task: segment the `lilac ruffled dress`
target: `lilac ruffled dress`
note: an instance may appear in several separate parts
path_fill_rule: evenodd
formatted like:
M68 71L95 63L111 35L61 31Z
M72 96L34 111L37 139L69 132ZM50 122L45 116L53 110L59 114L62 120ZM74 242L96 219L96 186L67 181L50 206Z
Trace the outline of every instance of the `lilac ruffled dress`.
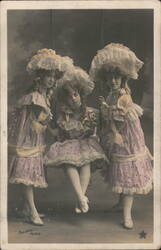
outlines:
M110 158L110 165L107 170L103 172L105 179L110 185L113 191L117 193L132 194L134 193L139 194L147 194L152 188L152 178L153 172L152 161L152 157L148 149L145 144L144 134L141 126L139 116L143 115L142 114L142 109L137 105L132 102L131 96L126 94L116 98L115 100L111 98L107 98L107 105L102 106L101 110L102 118L103 116L104 128L102 134L102 143L103 147L109 156ZM118 132L122 139L122 143L117 140Z
M68 165L71 165L78 168L91 163L94 168L101 168L101 164L106 162L107 159L101 147L98 142L98 139L93 135L94 131L96 114L94 109L87 107L85 117L83 121L81 121L80 116L68 109L62 110L61 114L57 122L59 130L59 141L51 145L51 146L44 158L45 165L53 167L64 167Z
M9 182L15 184L21 183L26 185L30 185L42 188L47 187L47 185L43 163L43 153L45 149L45 138L46 128L45 121L49 118L50 114L50 109L47 102L45 97L36 91L23 96L19 102L19 108L11 114L9 125Z

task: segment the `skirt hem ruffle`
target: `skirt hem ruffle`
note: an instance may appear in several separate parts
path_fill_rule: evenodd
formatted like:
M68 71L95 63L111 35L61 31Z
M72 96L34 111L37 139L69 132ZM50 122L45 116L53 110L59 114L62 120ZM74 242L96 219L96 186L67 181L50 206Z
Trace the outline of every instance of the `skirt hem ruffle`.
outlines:
M132 187L130 188L118 186L112 186L111 189L113 192L118 193L129 194L131 195L135 193L136 194L147 194L152 190L153 186L152 181L150 181L146 186L142 187Z
M86 159L80 160L76 160L73 156L73 159L69 158L71 159L63 159L51 160L45 159L44 163L46 166L50 166L50 168L53 164L54 166L52 167L62 167L60 166L66 164L70 165L74 165L76 167L81 167L87 164L92 163L95 161L100 160L108 161L107 160L105 156L100 154L99 156L98 154L96 155Z
M40 188L44 188L48 187L48 184L44 182L35 182L27 180L26 180L19 178L10 178L9 181L9 183L14 184L23 184L27 186L33 185L32 186Z

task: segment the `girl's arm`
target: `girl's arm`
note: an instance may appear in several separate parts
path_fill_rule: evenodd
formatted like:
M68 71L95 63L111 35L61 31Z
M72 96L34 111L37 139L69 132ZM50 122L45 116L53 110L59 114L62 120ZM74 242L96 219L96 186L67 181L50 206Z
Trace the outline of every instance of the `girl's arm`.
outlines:
M90 136L94 138L98 141L99 143L100 139L97 133L97 127L95 127L92 135Z
M98 131L99 129L98 133L100 134L102 129L108 126L109 120L109 106L106 102L104 97L100 96L99 99L99 116Z
M126 120L133 120L138 119L139 115L143 114L142 113L142 109L137 105L133 103L131 96L126 94L120 97L117 104L118 112L117 109L113 111L113 117L112 128L114 135L115 138L117 142L122 141L121 137L120 136Z
M125 116L126 119L131 120L135 120L139 118L139 117L143 115L143 109L138 105L133 102L131 96L129 95L124 95L119 99L118 104L118 108L119 108L124 112Z
M121 129L124 125L124 124L123 122L119 122L119 126L118 128L118 123L115 122L117 121L112 120L111 123L111 129L113 133L113 142L120 145L123 144L123 138L121 134Z

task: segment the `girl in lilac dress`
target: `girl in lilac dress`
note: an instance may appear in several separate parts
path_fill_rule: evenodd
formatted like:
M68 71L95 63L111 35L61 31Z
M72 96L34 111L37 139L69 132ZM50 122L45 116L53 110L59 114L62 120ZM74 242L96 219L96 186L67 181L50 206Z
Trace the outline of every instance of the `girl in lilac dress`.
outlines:
M106 157L97 140L96 131L96 126L98 114L97 110L86 106L86 96L94 89L94 83L90 79L86 72L79 68L75 67L75 69L66 73L63 78L59 81L57 91L58 89L57 97L60 110L57 122L59 134L58 137L58 141L51 146L45 157L45 165L53 167L60 167L64 169L72 185L77 198L77 204L75 208L75 213L86 213L89 208L87 195L86 197L86 192L90 179L91 172L90 168L95 168L101 164L102 160L106 162Z
M102 97L99 98L102 124L101 135L101 141L104 149L110 160L110 166L104 172L104 176L111 186L113 191L120 194L120 201L115 208L119 208L123 203L123 216L124 220L123 224L125 228L129 229L133 228L133 223L131 215L131 212L134 194L147 194L152 188L152 157L148 149L145 144L144 135L139 118L143 112L142 108L133 102L128 85L128 81L130 78L137 79L138 75L137 73L143 64L130 49L120 44L115 44L113 43L108 45L103 49L99 51L92 61L90 72L91 77L96 81L103 80L109 86L110 90L106 100Z
M23 184L22 188L25 202L24 207L23 214L28 217L29 221L36 225L43 225L43 222L40 217L35 206L33 190L34 187L45 188L47 185L43 163L43 154L46 146L45 135L48 122L52 117L50 110L50 95L51 91L56 85L56 81L62 72L64 72L68 67L72 67L72 59L58 56L52 49L42 49L34 56L31 59L27 66L28 73L33 73L35 78L35 82L34 86L29 93L25 95L19 100L17 109L12 114L9 124L9 182L13 184Z

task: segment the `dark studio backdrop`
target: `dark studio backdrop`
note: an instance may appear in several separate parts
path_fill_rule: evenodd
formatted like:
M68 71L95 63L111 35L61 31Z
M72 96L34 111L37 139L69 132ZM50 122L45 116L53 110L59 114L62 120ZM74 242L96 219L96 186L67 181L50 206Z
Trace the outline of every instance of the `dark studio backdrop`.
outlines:
M146 141L152 152L152 124L153 102L153 11L137 9L129 10L111 10L8 10L8 104L9 111L15 104L18 98L25 93L32 83L32 79L28 75L26 71L26 66L31 57L41 48L52 48L60 55L72 57L76 65L80 66L88 72L93 58L97 51L102 48L107 44L113 42L121 43L127 46L136 53L136 54L144 63L144 67L140 70L139 80L130 82L130 86L132 90L132 95L135 102L142 105L145 109L145 115L142 120L143 127L146 137ZM73 197L72 191L62 170L48 169L48 176L49 188L46 190L36 190L36 198L40 206L44 204L47 206L59 201L59 205L64 203L70 204ZM94 174L92 183L89 189L89 195L91 199L103 201L107 191L100 174ZM19 185L9 185L9 208L14 208L20 204L21 200L19 194L20 190ZM88 104L92 106L98 107L97 96L104 95L105 89L100 86L100 88L96 88L92 95L88 98Z

